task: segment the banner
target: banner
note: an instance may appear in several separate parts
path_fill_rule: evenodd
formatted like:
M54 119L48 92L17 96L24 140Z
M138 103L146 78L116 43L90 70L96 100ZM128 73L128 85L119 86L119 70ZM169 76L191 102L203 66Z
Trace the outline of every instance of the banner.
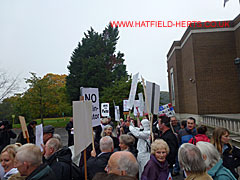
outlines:
M132 109L132 108L134 104L135 97L137 88L138 78L139 73L138 73L134 75L133 76L131 86L131 88L128 100L128 105L127 103L128 110Z
M92 140L92 108L93 106L91 101L73 101L73 115L74 139L74 150L75 156L79 154L91 144Z
M154 83L147 81L146 82L146 90L147 98L149 109L149 111L153 114L158 114L159 109L160 93L160 86ZM143 112L147 112L147 108L145 104L145 111Z
M100 119L99 101L99 95L98 88L86 88L82 87L80 88L81 96L85 97L84 98L84 101L92 101L92 125L93 127L97 126L101 124Z
M135 100L134 103L134 116L137 116L138 111L139 112L141 117L143 116L143 111L141 111L140 104L140 100Z
M101 103L101 115L102 117L106 117L110 116L109 113L109 103Z
M167 104L166 104L159 107L159 114L158 112L159 116L161 114L166 114L166 116L170 117L175 115L175 113L174 108L173 108L171 103Z
M128 106L128 100L123 100L123 112L128 112L129 111Z
M38 125L36 127L36 143L35 143L39 148L40 146L41 151L43 151L43 149L41 145L42 144L43 146L43 128L42 124Z
M114 110L115 108L115 121L120 121L120 111L119 106L115 106Z
M140 110L138 111L144 112L144 105L143 94L142 93L138 93L139 101L139 108Z

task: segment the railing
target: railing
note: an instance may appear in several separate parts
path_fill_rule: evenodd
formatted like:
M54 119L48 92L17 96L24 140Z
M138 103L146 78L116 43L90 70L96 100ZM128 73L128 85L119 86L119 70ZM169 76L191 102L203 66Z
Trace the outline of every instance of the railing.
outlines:
M204 116L200 116L202 117L202 121L201 123L205 125L209 126L213 128L218 127L223 127L228 129L231 133L235 134L240 135L240 120L236 119L226 118L222 117L210 116L202 115Z

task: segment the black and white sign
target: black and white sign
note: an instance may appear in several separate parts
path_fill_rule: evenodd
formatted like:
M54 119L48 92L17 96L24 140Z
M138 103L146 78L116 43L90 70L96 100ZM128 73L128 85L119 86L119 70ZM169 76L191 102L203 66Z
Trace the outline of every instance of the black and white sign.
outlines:
M106 117L109 116L109 103L101 103L101 113L102 117Z
M85 97L84 98L84 101L92 101L92 127L93 127L97 126L101 124L100 119L99 101L99 95L98 88L86 88L82 87L80 88L81 96Z

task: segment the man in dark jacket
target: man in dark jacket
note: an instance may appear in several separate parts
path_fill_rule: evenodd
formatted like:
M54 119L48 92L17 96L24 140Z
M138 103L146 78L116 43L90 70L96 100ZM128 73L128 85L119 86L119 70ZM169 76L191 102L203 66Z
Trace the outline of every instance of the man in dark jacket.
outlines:
M5 121L1 123L0 130L0 153L4 148L5 147L10 144L10 139L13 138L13 139L16 138L16 134L11 130L10 125L8 121Z
M48 140L45 146L45 152L44 156L46 160L45 162L47 163L56 175L57 179L60 180L70 180L71 178L71 162L72 162L71 158L72 154L70 149L66 147L61 149L61 144L59 140L55 138L52 138Z
M170 118L166 116L160 116L159 119L158 123L160 132L161 132L159 138L163 139L168 144L170 151L166 158L169 164L169 166L170 172L173 168L173 164L174 166L176 158L178 151L178 140L176 136L172 131L170 128Z
M40 148L33 144L25 144L18 149L15 159L15 165L19 172L20 172L21 176L27 176L26 180L57 180L55 174L49 166L45 164L42 164L42 154Z
M28 133L29 135L29 139L30 143L36 144L35 143L35 133L34 131L37 124L37 122L35 121L30 121L28 125L27 126ZM27 143L27 139L25 139L22 132L21 132L18 137L17 140L17 142L21 143L22 145Z
M101 172L105 172L105 170L104 170L107 165L109 159L112 153L114 148L113 143L113 141L111 137L109 136L104 136L106 137L102 137L100 141L100 148L101 152L100 154L96 156L96 154L93 150L91 153L92 157L89 158L87 162L87 175L88 179L92 179L95 175L96 173ZM82 175L84 178L84 166L82 169Z
M73 129L73 118L70 118L70 121L67 123L66 128L65 128L68 133L68 146L72 146L74 143L74 137L73 132L74 134Z

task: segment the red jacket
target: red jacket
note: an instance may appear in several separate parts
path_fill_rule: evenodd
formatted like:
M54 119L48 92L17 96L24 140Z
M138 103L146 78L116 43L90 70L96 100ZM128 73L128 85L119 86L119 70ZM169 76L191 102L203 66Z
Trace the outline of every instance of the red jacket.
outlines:
M210 142L210 139L204 134L196 134L198 135L194 136L194 138L191 138L188 143L191 143L196 145L197 142L202 141L206 142Z

